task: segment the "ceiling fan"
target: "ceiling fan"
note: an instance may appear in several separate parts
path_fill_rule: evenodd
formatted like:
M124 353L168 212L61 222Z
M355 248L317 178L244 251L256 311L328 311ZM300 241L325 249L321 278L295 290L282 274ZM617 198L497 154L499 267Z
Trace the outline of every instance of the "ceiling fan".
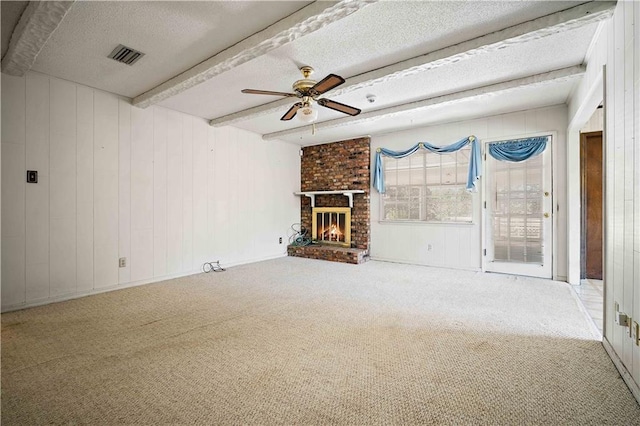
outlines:
M280 92L250 89L243 89L241 93L267 95L287 97L296 97L302 100L294 104L280 119L286 121L290 120L295 117L298 112L300 112L299 119L305 122L313 122L317 118L318 110L313 108L312 104L314 102L321 106L338 111L342 113L354 116L358 115L361 111L360 109L325 98L319 98L321 95L345 82L343 78L334 74L330 74L318 82L309 78L314 71L312 67L304 66L300 68L304 78L295 82L292 86L295 93Z

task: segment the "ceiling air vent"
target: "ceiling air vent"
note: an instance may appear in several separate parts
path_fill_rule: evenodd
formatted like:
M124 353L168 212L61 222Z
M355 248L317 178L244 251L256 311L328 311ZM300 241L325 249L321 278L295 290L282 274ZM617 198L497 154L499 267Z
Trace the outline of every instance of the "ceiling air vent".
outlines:
M108 57L117 61L128 65L132 65L138 61L145 54L129 47L122 45L118 45L111 53Z

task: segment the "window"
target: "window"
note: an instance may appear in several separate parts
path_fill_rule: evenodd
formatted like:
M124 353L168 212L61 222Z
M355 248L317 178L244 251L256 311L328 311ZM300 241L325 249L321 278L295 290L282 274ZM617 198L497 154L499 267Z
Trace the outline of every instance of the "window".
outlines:
M470 223L472 219L472 200L471 195L466 189L470 152L471 148L467 147L453 153L443 154L432 153L425 150L420 150L413 154L401 159L396 159L389 157L384 157L384 172L386 193L382 195L382 220L395 221L462 222Z

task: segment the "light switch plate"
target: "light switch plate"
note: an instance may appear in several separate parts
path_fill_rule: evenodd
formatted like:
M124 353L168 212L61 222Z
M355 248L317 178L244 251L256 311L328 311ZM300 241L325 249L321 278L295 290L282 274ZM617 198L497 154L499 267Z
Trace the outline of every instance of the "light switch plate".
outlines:
M32 170L28 170L27 173L27 183L38 183L38 171Z

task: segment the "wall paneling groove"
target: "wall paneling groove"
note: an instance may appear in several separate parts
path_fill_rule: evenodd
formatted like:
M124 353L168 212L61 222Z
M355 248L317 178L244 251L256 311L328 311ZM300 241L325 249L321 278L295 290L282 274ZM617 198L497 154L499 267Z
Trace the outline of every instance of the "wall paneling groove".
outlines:
M222 264L228 266L286 255L286 245L277 242L299 218L299 199L292 193L300 188L298 147L279 141L264 142L259 135L235 128L213 128L203 119L155 106L144 110L132 107L129 101L112 94L30 71L25 77L2 76L2 311L10 310L199 272L204 261L220 260ZM26 170L39 170L39 183L30 185L25 182ZM119 268L118 259L127 258L126 267Z

